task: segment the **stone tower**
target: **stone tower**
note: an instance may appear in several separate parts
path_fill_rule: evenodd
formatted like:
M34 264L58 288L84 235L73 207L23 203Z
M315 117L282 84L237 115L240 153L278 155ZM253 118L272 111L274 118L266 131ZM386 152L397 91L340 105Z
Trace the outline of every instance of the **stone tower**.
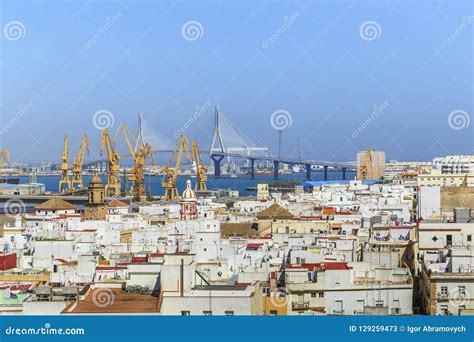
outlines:
M84 208L84 220L105 220L107 212L105 202L105 190L102 181L98 175L97 171L95 171L93 176L90 181L88 189L88 202Z

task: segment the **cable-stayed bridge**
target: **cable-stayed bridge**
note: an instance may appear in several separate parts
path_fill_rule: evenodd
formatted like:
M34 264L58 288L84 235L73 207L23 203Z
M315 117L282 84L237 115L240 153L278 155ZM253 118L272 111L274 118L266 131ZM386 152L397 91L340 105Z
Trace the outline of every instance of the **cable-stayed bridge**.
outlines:
M240 159L246 161L249 171L250 177L255 178L255 161L266 161L273 164L273 174L275 179L278 179L279 173L278 171L281 164L296 165L301 165L305 167L306 175L307 180L311 179L311 175L312 167L315 166L322 169L324 173L324 179L328 179L328 169L342 170L343 179L346 179L346 171L355 169L354 164L337 162L309 160L302 157L298 159L279 157L272 156L269 148L256 143L251 139L220 112L219 107L216 106L215 110L213 136L208 149L202 149L201 152L208 155L213 162L214 166L214 176L218 177L221 176L221 164L224 158L228 158L229 160ZM138 119L137 145L148 143L153 147L155 153L171 153L175 144L150 126L140 113ZM84 163L84 167L97 166L102 169L107 165L106 159L101 159ZM131 155L124 153L123 158Z

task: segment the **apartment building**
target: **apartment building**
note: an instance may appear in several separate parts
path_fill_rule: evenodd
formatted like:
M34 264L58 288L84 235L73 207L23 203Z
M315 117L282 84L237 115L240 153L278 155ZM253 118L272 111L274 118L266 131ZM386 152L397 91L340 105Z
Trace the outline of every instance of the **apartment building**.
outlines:
M357 180L376 179L380 179L382 178L385 165L385 153L381 151L376 151L369 150L365 151L362 151L357 154Z

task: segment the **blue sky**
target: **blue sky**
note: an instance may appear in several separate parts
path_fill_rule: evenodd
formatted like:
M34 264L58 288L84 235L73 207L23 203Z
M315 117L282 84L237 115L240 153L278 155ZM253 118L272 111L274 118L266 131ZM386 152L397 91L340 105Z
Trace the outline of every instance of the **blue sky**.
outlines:
M204 150L209 147L214 105L219 105L223 114L254 142L277 151L277 132L269 121L273 112L280 110L291 116L291 125L283 131L284 155L296 157L298 138L301 152L307 158L322 160L354 160L358 150L368 148L384 150L390 160L427 160L439 155L472 152L474 147L473 96L473 39L474 13L471 1L233 1L190 1L186 2L128 1L5 1L1 2L1 118L0 144L8 148L15 160L59 160L64 133L69 133L73 153L83 134L88 134L91 140L91 159L98 154L100 134L93 121L94 113L103 109L113 114L113 132L121 121L135 127L137 113L141 111L152 128L173 140L173 133L192 118L196 107L211 102L211 107L198 116L185 132L189 140L197 138ZM193 36L193 24L198 34Z

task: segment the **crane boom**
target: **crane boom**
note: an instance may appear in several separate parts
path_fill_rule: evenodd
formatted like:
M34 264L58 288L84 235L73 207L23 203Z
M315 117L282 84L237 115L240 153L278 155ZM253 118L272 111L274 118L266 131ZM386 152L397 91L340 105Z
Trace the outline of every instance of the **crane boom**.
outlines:
M133 141L136 144L137 139L129 127L125 124L121 124L118 129L114 139L114 145L115 145L121 132L123 135L125 140L131 154L134 159L137 151L132 146L129 136Z
M144 166L149 156L154 166L156 164L151 146L149 143L141 144L137 144L137 140L131 129L125 124L120 125L114 140L114 144L116 142L121 132L134 160L134 164L132 174L129 178L132 182L132 191L133 201L142 201L146 199L146 194L144 184ZM131 140L132 139L136 146L136 151L132 145Z
M3 170L4 164L11 165L11 159L7 149L5 148L3 148L1 152L0 159L0 170L1 168L3 172Z
M83 189L83 184L82 169L85 153L89 153L89 140L86 134L83 138L79 149L73 160L73 163L72 174L73 172L71 184L72 190Z
M3 148L1 152L0 161L0 168L3 168L3 165L6 163L8 165L12 164L11 163L11 159L8 150L5 148Z
M181 134L169 158L166 166L163 170L164 175L162 183L162 187L166 190L163 197L164 200L174 200L179 198L178 190L176 184L177 177L180 169L183 151L186 154L188 161L192 161L189 151L188 144L187 140L183 134ZM176 155L176 160L174 168L171 167L171 164L175 157Z
M102 155L104 147L105 147L107 153L108 165L108 181L105 187L106 194L112 196L118 196L120 193L120 178L119 180L120 166L119 164L120 156L115 149L114 145L110 138L107 127L105 128L102 133L101 145L100 150L100 154Z
M69 146L68 136L66 133L64 140L64 144L62 158L61 167L60 165L61 173L61 177L59 181L59 187L58 191L61 192L66 192L70 190L71 188L71 181L69 178L68 152Z
M196 164L197 180L195 188L196 191L206 191L207 189L207 184L206 186L207 178L207 167L203 164L201 155L198 144L196 140L193 140L192 145L192 150L193 158Z

